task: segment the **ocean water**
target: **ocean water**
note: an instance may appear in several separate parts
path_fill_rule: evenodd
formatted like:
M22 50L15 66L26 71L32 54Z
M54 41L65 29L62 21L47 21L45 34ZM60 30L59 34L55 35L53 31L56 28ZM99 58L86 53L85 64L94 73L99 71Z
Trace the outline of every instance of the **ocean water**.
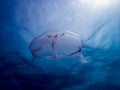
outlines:
M120 90L120 4L119 0L109 0L109 2L106 1L106 3L98 0L93 0L89 3L88 0L27 0L10 0L12 1L5 0L1 0L0 3L0 90ZM38 58L32 61L32 55L29 49L29 45L32 40L39 35L44 32L50 30L56 30L54 29L60 30L65 29L71 31L80 35L83 42L83 47L81 52L89 63L81 63L77 56L65 57L57 59L59 60L52 59Z

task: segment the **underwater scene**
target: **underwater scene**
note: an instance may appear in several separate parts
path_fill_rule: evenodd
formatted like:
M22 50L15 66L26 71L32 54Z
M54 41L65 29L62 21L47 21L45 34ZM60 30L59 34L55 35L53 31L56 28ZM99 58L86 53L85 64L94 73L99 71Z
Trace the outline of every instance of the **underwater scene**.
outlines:
M120 90L120 0L0 0L0 90Z

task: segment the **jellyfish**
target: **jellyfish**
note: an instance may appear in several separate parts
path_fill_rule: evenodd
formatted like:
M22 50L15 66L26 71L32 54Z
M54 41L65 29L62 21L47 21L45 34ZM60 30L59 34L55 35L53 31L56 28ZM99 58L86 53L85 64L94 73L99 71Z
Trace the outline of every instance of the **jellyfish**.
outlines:
M33 56L33 58L50 58L57 59L59 57L63 57L61 56L65 57L67 56L78 55L80 57L80 61L83 62L87 62L84 57L81 53L82 47L82 41L79 35L67 30L50 30L52 31L47 31L37 37L31 41L30 45L29 46L31 52Z

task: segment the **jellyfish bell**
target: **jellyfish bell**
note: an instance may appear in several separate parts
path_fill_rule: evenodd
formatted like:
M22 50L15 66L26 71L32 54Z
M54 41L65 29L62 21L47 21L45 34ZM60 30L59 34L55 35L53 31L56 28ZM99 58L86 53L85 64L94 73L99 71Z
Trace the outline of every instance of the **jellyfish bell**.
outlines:
M84 58L82 54L81 55L82 45L82 41L79 35L74 33L70 31L64 30L53 30L45 32L37 37L31 41L30 46L30 50L34 58L52 58L57 59L59 57L63 57L75 55L79 55L80 57L80 61L83 62L87 62Z

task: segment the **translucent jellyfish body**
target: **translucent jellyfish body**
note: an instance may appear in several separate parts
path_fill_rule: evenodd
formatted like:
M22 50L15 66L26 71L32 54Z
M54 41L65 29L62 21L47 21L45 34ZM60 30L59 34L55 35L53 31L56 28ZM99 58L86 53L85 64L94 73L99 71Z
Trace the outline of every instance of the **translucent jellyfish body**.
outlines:
M86 62L84 58L81 53L82 45L82 40L81 40L79 35L74 33L70 31L64 30L51 30L53 31L49 31L45 32L34 39L32 41L30 44L30 50L34 58L57 58L62 56L66 56L79 55L80 57L81 62Z

